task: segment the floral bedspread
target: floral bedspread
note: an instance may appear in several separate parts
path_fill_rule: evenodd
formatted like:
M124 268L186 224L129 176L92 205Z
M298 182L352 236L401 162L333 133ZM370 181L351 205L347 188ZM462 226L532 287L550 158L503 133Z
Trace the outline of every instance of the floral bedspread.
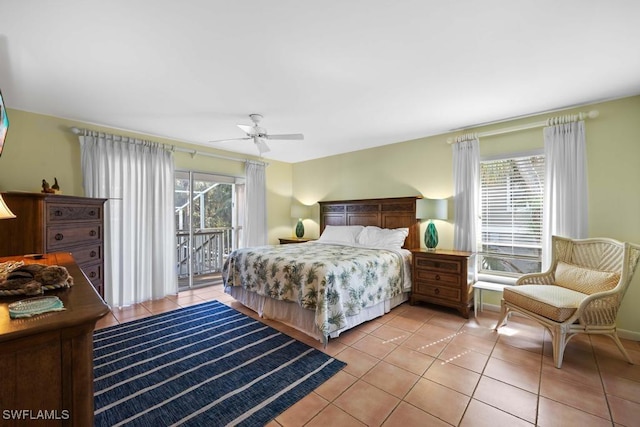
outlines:
M319 243L303 243L238 249L230 254L223 267L222 275L225 286L240 286L249 291L280 300L297 302L303 308L315 310L315 323L326 338L329 334L346 326L345 317L358 314L361 310L401 294L404 287L404 259L398 251Z

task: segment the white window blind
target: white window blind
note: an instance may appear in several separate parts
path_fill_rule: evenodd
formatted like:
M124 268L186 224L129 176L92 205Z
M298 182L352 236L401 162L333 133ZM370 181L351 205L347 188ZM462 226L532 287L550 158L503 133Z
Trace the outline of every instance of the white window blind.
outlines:
M539 155L526 156L481 162L481 220L479 260L479 268L482 273L516 276L541 270L544 175L544 155Z

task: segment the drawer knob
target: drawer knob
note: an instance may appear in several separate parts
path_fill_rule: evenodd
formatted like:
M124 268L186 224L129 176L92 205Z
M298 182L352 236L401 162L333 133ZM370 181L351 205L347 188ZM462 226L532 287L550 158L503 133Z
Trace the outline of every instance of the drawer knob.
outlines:
M93 236L97 236L95 235L97 234L95 230L91 230L89 234L89 235L93 237Z
M91 251L89 255L90 255L91 259L92 258L97 256L97 252L95 251Z
M440 291L439 288L435 288L434 292L435 292L436 295L439 295Z
M439 281L440 279L441 281L441 279L439 274L436 274L435 279Z
M94 272L90 272L89 275L90 278L94 278L96 277L96 273Z
M58 233L54 236L55 240L59 241L63 240L64 237L62 233Z
M96 215L96 211L95 210L91 210L88 212L89 216L94 216Z
M54 216L62 216L63 214L61 210L55 210L54 212Z

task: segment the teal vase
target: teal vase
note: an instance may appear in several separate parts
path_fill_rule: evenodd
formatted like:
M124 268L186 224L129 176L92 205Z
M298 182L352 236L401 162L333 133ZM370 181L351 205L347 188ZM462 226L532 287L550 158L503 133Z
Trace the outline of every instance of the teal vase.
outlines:
M296 226L295 233L297 238L302 238L304 235L304 227L303 222L299 219L297 224Z
M435 250L438 244L438 235L437 230L434 223L431 221L428 225L425 233L424 240L426 248L430 250Z

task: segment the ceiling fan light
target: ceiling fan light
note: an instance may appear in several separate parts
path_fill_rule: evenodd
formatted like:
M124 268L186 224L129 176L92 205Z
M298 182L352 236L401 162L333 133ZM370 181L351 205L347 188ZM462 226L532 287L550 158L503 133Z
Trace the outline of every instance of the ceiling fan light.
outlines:
M265 153L270 151L270 149L263 139L258 137L257 136L254 140L254 141L257 146L260 153L261 154Z
M250 114L249 116L254 124L253 126L240 124L236 125L248 136L245 138L235 138L226 140L210 141L211 142L228 141L233 140L252 139L257 147L260 155L267 152L271 151L266 142L266 140L274 139L291 140L303 140L304 138L303 134L291 134L269 135L266 129L257 124L262 120L263 116L259 114Z

